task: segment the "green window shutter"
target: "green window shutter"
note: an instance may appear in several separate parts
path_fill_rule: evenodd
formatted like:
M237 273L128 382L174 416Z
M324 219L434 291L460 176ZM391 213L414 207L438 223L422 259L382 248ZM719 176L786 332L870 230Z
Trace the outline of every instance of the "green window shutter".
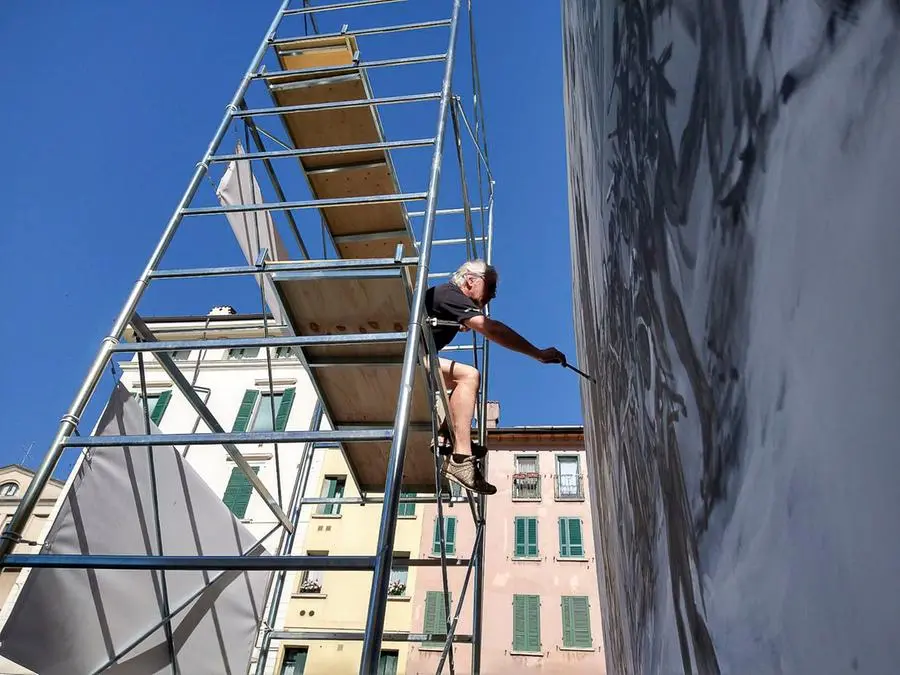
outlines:
M590 626L589 605L587 596L571 596L562 598L563 642L563 647L574 648L590 648L592 644L592 638Z
M289 388L284 390L282 395L281 402L276 415L275 426L275 431L285 431L287 422L295 396L296 388Z
M520 517L515 517L515 548L514 555L517 557L523 557L526 553L526 538L525 534L526 532L525 519Z
M527 518L527 548L526 555L531 556L538 556L537 522L537 518Z
M407 503L400 503L398 509L398 515L410 517L415 515L416 504L412 501ZM414 492L401 492L401 497L410 498L408 497L413 497L417 494Z
M447 555L455 554L456 520L457 522L456 516L446 517L447 522L445 526L446 542L445 548Z
M513 651L526 652L541 652L540 629L540 596L534 595L514 595L513 602Z
M584 557L584 551L581 526L582 524L580 518L568 518L568 534L569 552L572 557Z
M456 517L451 515L450 517L444 516L445 543L445 550L447 556L455 553ZM433 543L433 547L432 551L434 555L440 555L441 551L440 538L440 522L436 516L434 522Z
M535 595L527 596L526 609L526 651L541 652L540 625L540 596Z
M561 605L562 619L563 647L574 647L574 635L572 609L572 597L563 596Z
M172 390L167 390L162 392L159 396L155 406L151 412L150 417L151 421L158 426L167 407L170 401L172 394Z
M382 652L379 659L377 675L397 675L397 670L398 654L395 652Z
M426 594L426 601L423 630L423 633L430 634L446 634L447 630L447 617L444 593L439 591L428 591ZM430 646L442 645L444 643L436 642L424 642L423 645Z
M259 395L258 390L246 390L236 418L233 425L232 432L245 432L247 428Z
M241 469L235 466L232 472L224 494L222 499L225 504L234 514L237 518L243 518L246 512L253 489L252 485ZM258 473L260 467L253 467L254 473Z
M525 596L514 595L513 602L513 640L512 651L525 651L526 639L526 625L525 602Z
M560 517L558 521L559 528L559 553L560 557L569 557L570 553L568 534L567 518Z

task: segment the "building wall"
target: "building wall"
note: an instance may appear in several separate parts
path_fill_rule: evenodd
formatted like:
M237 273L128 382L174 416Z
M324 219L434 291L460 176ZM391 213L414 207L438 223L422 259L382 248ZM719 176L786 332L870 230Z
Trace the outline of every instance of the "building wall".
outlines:
M45 486L23 533L23 543L16 547L16 554L35 554L39 552L47 534L47 530L57 510L59 498L63 490L64 484L52 478ZM0 531L4 530L18 507L22 497L33 479L34 473L28 469L15 464L0 468ZM5 623L18 597L19 592L28 576L29 569L5 568L0 573L0 603L2 607L0 614L0 624ZM7 659L0 657L0 675L18 675L32 672L13 663Z
M286 592L291 594L285 620L285 630L329 632L358 632L360 636L364 630L372 580L372 572L325 571L314 576L321 580L321 591L316 593L311 586L301 588L305 575L299 572ZM373 555L376 549L382 509L380 503L369 503L364 505L342 504L337 512L321 513L328 510L318 505L305 506L309 519L305 539L294 550L297 555ZM290 648L307 648L304 675L357 672L361 655L362 641L313 641L289 640L284 642L274 672L281 673L284 650ZM345 480L344 499L360 498L340 449L323 450L323 465L317 480L310 482L307 497L328 497L329 479ZM385 622L385 631L410 632L411 600L423 569L410 567L404 593L389 597ZM413 514L399 516L395 540L395 555L420 556L420 532L423 521L422 504L416 504ZM397 675L406 673L407 643L383 642L382 651L396 651L398 656Z
M243 359L228 358L227 350L195 350L179 354L175 361L226 431L232 430L246 391L252 388L265 395L269 390L268 367L264 349ZM304 444L279 444L277 471L274 443L237 446L274 497L278 498L278 473L285 512L292 493L303 453ZM210 431L150 354L143 359L148 397L171 389L172 395L157 425L163 433L206 433ZM316 400L312 384L297 358L276 358L274 350L271 365L274 390L277 394L290 387L296 391L285 428L289 430L311 429ZM149 324L158 339L249 337L262 334L261 321L229 317L218 318L207 327L201 322L162 322ZM177 448L215 493L223 497L235 464L221 446L203 445ZM254 490L240 521L259 538L270 533L279 522ZM132 392L139 393L141 389L138 361L135 357L120 364L122 372L121 381ZM319 485L325 453L317 450L313 455L307 486ZM311 508L301 509L293 551L298 551L310 522ZM281 595L276 617L276 628L282 627L290 615L290 592ZM278 641L272 641L267 658L266 675L275 673L280 647ZM276 552L282 532L281 528L266 539L267 551ZM284 589L296 586L298 572L287 572ZM261 640L260 633L251 662L251 672L255 672ZM257 402L248 430L252 427L263 403L262 397ZM278 331L270 327L270 334L277 335ZM266 617L269 610L270 597L265 609Z
M900 304L898 171L900 167L898 3L794 0L678 2L563 0L563 44L575 328L579 365L597 380L581 384L597 542L602 542L601 586L609 671L626 675L649 673L889 673L900 663L900 604L896 600L900 556L897 430L897 308Z
M580 431L534 434L501 428L489 437L490 459L488 478L499 490L487 500L487 523L485 531L485 593L483 603L482 669L483 674L534 671L545 673L604 673L605 669L594 552L590 538L590 499L558 500L554 494L557 455L579 458L578 480L582 478L585 457ZM513 649L514 599L516 595L539 595L540 652L525 654ZM591 638L590 647L568 648L563 645L562 596L587 596ZM427 592L443 590L440 568L422 568L414 597L413 624L415 631L424 630ZM516 559L515 520L516 516L537 517L538 553L536 559ZM558 518L562 516L582 519L583 556L560 558ZM475 530L468 504L458 504L446 510L446 516L457 516L457 558L470 558ZM417 645L411 648L408 675L434 673L441 652ZM537 456L540 476L540 492L521 490L534 484L534 478L518 478L516 456ZM421 545L425 554L431 553L436 506L430 505L425 509ZM471 580L456 633L472 634L472 584ZM465 567L447 569L454 613L465 576ZM456 673L471 673L471 646L455 643ZM520 498L525 491L529 499Z

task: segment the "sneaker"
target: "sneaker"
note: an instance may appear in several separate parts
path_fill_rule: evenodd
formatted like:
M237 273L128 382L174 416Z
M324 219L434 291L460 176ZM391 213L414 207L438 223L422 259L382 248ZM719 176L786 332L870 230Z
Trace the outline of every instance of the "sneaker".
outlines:
M478 467L477 460L473 455L458 461L452 457L446 458L443 463L442 472L449 479L474 492L489 495L495 494L498 489L485 480Z

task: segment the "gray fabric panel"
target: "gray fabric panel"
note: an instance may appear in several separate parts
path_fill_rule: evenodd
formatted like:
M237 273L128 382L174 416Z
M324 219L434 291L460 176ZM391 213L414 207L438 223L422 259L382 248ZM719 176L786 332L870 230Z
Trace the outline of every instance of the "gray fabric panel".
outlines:
M93 672L162 619L161 584L163 573L150 571L33 569L0 636L1 655L45 675L76 675ZM157 549L147 448L95 448L84 462L48 537L49 554L157 554ZM206 590L171 622L177 659L182 673L219 675L245 672L260 619L270 572L228 572L223 579ZM164 555L236 555L250 549L256 540L193 469L171 446L153 447ZM161 627L105 673L116 675L149 675L171 673L169 650ZM98 435L140 434L144 431L143 410L122 385L117 386L98 426ZM165 571L170 607L175 608L204 586L217 572Z
M260 250L266 247L269 260L284 261L290 258L270 213L265 212L230 213L226 215L248 264L253 265ZM263 204L264 200L259 185L252 172L250 160L231 161L217 188L217 196L221 204L225 206ZM279 323L286 324L286 319L272 281L268 276L263 278L264 297L275 320ZM245 154L239 141L234 154Z

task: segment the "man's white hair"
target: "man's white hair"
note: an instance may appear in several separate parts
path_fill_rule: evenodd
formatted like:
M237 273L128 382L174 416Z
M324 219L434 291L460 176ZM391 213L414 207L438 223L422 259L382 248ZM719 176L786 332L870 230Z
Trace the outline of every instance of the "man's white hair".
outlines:
M489 274L497 275L496 269L491 265L487 264L484 260L478 259L470 260L461 265L451 277L451 282L458 286L462 284L466 276L470 274L481 276Z

